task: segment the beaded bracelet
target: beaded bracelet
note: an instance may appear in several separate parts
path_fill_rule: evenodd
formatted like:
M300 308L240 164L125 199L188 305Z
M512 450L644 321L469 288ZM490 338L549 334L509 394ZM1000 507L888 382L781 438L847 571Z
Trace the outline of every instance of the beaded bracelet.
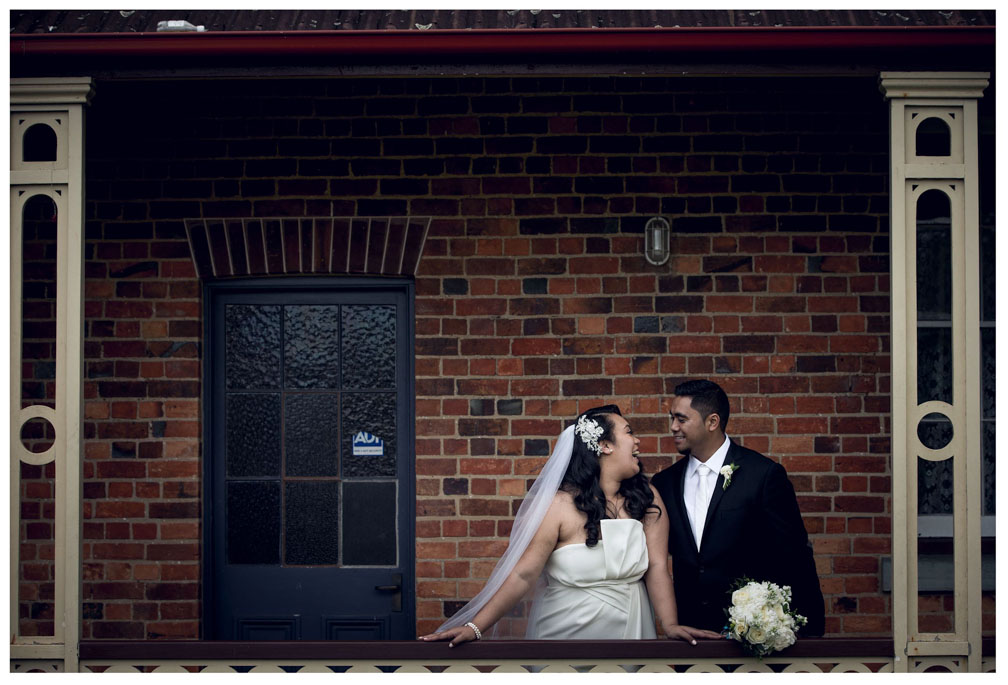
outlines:
M470 627L474 632L476 641L481 640L482 636L480 629L472 622L467 622L464 626Z

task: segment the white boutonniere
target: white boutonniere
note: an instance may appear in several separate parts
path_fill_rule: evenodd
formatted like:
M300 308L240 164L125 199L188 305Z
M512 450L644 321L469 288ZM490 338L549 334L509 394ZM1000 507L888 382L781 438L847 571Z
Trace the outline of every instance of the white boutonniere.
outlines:
M720 470L720 473L723 477L722 489L725 491L730 484L731 479L735 471L739 468L737 464L732 463L723 466Z

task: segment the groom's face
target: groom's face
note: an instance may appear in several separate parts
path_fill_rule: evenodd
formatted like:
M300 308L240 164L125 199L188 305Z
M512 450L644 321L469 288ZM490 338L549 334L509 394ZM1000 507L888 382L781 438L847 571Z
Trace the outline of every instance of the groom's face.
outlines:
M676 396L673 400L670 413L672 438L675 445L680 454L687 455L692 454L703 461L717 450L717 444L712 451L709 448L712 442L712 432L708 430L707 421L691 405L692 398L688 396Z

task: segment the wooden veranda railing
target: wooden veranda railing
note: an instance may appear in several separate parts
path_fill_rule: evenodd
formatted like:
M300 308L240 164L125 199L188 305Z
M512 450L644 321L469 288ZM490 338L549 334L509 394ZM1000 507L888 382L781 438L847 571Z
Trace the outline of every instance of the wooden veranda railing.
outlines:
M799 640L794 646L761 661L744 655L738 643L730 641L702 641L696 646L670 640L544 641L483 641L449 649L446 643L424 643L409 641L365 642L306 642L142 641L84 641L80 643L80 672L513 672L794 672L817 673L844 672L893 672L894 654L892 638L811 638ZM909 671L966 671L966 659L925 657L909 663ZM994 638L983 640L983 672L994 672ZM14 671L45 670L44 663L18 663Z

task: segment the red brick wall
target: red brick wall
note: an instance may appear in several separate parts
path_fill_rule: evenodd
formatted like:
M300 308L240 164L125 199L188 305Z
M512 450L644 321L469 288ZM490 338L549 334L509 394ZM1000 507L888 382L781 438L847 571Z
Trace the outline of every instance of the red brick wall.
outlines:
M419 613L427 627L443 616L443 601L471 596L501 550L513 501L543 462L564 421L588 407L613 399L621 405L642 441L644 469L651 474L673 462L666 415L674 384L688 377L716 377L732 398L731 434L750 446L780 459L789 472L814 543L824 592L830 604L829 632L884 633L889 630L887 599L879 594L879 555L889 551L888 381L886 297L887 276L876 268L871 235L755 235L752 231L676 236L669 268L651 268L640 256L640 236L521 236L521 219L497 220L497 238L469 237L448 222L427 253L444 255L424 261L417 281L418 557L431 560L418 566ZM467 283L467 299L444 297Z
M511 514L567 419L602 401L619 403L640 437L649 474L673 462L665 410L673 386L684 377L714 377L732 396L732 437L783 462L791 477L817 554L830 634L885 635L891 630L889 596L879 591L880 560L890 546L887 110L873 79L415 78L153 84L100 83L88 116L84 588L86 638L200 637L201 301L181 222L188 218L302 216L433 216L416 280L416 550L418 631L427 631L475 593L505 545ZM672 221L672 260L660 268L642 258L642 226L655 214Z
M99 240L95 224L89 222L85 290L86 343L83 566L84 638L191 638L199 635L200 519L200 379L201 313L200 289L186 245L175 232L151 223L104 223Z

